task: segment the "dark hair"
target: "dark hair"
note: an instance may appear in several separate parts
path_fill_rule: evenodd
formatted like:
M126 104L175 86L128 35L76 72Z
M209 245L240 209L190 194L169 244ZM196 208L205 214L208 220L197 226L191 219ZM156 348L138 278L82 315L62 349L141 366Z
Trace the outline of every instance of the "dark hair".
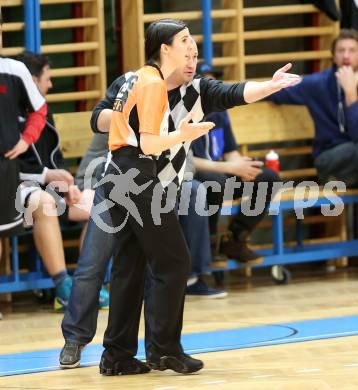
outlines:
M148 27L146 31L145 38L145 55L146 63L153 63L160 59L160 49L162 44L171 45L175 35L186 28L188 27L183 21L174 19L162 19L151 23Z
M342 29L337 37L336 37L332 43L331 47L331 51L333 55L334 55L337 43L342 40L348 39L352 39L356 41L358 44L358 33L356 30L352 29Z
M26 51L23 52L16 56L16 60L23 62L29 70L31 74L32 75L36 77L41 77L42 74L45 66L50 66L50 59L46 56L41 54L37 54L32 52Z

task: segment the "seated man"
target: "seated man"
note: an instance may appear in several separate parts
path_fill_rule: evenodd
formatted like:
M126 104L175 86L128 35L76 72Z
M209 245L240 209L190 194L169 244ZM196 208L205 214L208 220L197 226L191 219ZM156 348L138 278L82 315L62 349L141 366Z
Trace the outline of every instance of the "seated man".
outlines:
M65 183L68 188L64 200L68 206L68 218L75 221L87 220L89 216L89 211L92 204L93 196L93 191L82 192L75 186L72 174L65 169L63 157L59 147L59 138L51 114L47 114L46 125L38 141L32 145L20 158L20 178L23 182L24 188L24 200L27 211L30 222L33 218L33 231L35 244L49 274L53 277L56 288L55 309L66 309L72 286L72 280L68 275L65 262L65 257L59 220L56 214L56 202L53 196L40 188L50 183ZM19 55L18 59L27 66L40 93L45 98L52 85L50 77L50 67L48 58L42 55L26 52ZM100 305L102 309L108 307L109 296L106 290L102 289L100 297ZM48 207L55 213L45 212ZM23 109L23 116L26 117L26 111ZM81 208L76 206L80 204Z
M333 64L329 69L309 75L303 77L302 82L292 87L280 91L265 99L278 104L292 104L305 105L309 110L315 125L315 137L313 143L313 152L314 162L320 181L324 183L330 180L339 180L345 182L347 186L358 186L358 180L358 54L358 32L354 30L342 30L332 44Z
M0 176L2 180L2 184L0 194L0 203L2 207L2 211L0 214L0 236L6 236L17 233L22 227L23 219L23 215L18 213L15 207L15 199L19 182L18 165L18 161L17 157L28 149L30 144L38 139L44 127L47 110L47 106L44 99L39 93L26 67L21 63L12 59L0 56ZM24 105L29 113L22 133L20 133L18 124L17 115L21 105ZM0 55L2 50L2 14L0 5Z
M62 153L59 147L60 142L53 118L52 114L49 112L47 116L46 125L42 135L36 143L32 145L21 157L20 162L20 178L23 180L32 180L37 182L43 186L53 182L65 182L68 186L68 191L65 198L68 208L68 219L72 221L87 221L89 217L89 213L93 200L93 191L87 190L81 192L74 184L74 178L65 165ZM25 64L29 70L35 83L41 94L45 99L48 92L52 87L50 75L50 63L48 57L30 52L25 52L17 56L17 59ZM25 119L20 118L21 122ZM26 116L26 112L22 114Z
M207 196L207 205L222 205L224 198L224 190L228 177L235 177L242 185L234 190L234 199L241 198L245 182L253 182L252 198L257 202L258 194L258 183L267 182L268 186L265 195L265 210L267 210L271 197L273 183L280 180L278 175L274 171L262 167L263 163L240 155L230 124L229 116L225 110L207 115L205 119L213 122L217 125L206 135L193 142L192 147L194 158L195 171L194 179L200 182L214 181L220 185L220 192L208 187ZM244 264L254 264L262 262L262 256L250 250L247 244L248 237L265 215L265 211L255 216L244 214L240 212L232 218L229 228L233 236L227 241L221 243L219 252ZM197 73L215 79L218 74L216 70L207 64L203 63L198 65ZM216 234L220 209L216 213L210 216L209 221L211 234Z
M19 179L19 156L27 150L32 143L38 140L45 125L47 110L47 105L34 83L28 70L21 62L0 56L0 176L2 184L0 190L0 202L1 206L0 221L0 236L7 236L16 234L21 230L23 223L23 213L19 212L15 206L15 200L18 193ZM62 298L67 282L64 264L57 263L49 257L46 266L56 285L56 295ZM28 200L29 204L36 201L39 206L33 214L36 221L35 230L39 227L44 215L43 208L48 198L46 193L38 192ZM18 121L18 113L22 107L28 112L23 131L20 132ZM47 238L52 239L52 235L57 233L51 220L43 227L49 230ZM2 48L2 28L0 27L0 53ZM21 191L21 195L26 196L25 191ZM0 6L0 25L2 23ZM46 243L39 242L40 247Z

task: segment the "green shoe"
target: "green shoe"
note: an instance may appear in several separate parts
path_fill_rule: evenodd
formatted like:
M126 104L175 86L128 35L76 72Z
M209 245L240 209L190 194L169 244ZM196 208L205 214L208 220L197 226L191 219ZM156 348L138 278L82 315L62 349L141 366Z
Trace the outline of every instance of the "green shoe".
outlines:
M100 292L99 303L99 308L102 310L108 310L109 308L109 293L105 288L104 286L103 286Z
M71 292L72 286L72 278L68 276L60 283L60 284L56 286L55 292L54 309L57 310L63 311L67 308Z

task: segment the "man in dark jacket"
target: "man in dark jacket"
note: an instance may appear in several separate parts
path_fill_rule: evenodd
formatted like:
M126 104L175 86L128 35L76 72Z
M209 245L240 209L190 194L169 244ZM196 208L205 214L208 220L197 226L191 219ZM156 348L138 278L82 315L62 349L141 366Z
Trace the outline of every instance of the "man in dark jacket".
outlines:
M358 186L358 33L353 30L342 30L333 42L332 46L333 64L329 69L309 75L304 76L301 83L276 93L266 99L277 104L291 104L306 105L309 110L315 125L315 137L313 143L313 153L314 161L321 182L325 182L332 179L343 181L349 186Z
M49 215L49 213L42 213L38 211L42 207L34 207L37 201L43 201L52 208L57 207L54 197L46 191L42 190L48 183L65 183L68 189L63 200L67 204L69 220L87 220L92 202L93 196L84 197L83 193L74 185L74 179L71 173L66 169L61 151L59 147L59 138L53 120L52 114L47 114L46 125L39 139L35 143L31 144L28 150L20 157L20 177L25 187L33 190L29 190L27 209L35 208L32 214L34 228L33 233L36 246L49 273L53 277L56 289L55 309L66 309L72 286L72 280L67 274L63 244L59 221L56 215ZM45 56L28 52L24 52L17 57L28 68L41 95L45 98L52 85L50 74L50 66L49 59ZM100 296L100 308L108 307L108 292L102 288ZM84 198L88 201L87 209L75 207L77 203L85 204ZM20 118L20 122L25 120L27 113L23 108ZM27 183L33 183L28 188Z
M22 229L23 223L23 214L16 206L15 200L18 192L19 178L18 156L25 152L29 147L30 144L38 139L44 127L47 108L45 101L39 93L26 67L20 62L0 56L0 177L1 181L0 194L0 203L1 207L0 220L0 237L16 234ZM25 106L29 113L22 133L20 133L17 118L20 106ZM0 6L0 55L2 50L2 15ZM0 259L1 257L1 240L0 242Z
M38 139L44 127L47 110L47 106L44 99L39 93L26 67L21 63L10 58L0 57L0 173L2 180L0 195L2 210L0 217L0 235L5 235L15 234L17 229L21 228L23 221L23 215L15 209L15 199L19 180L18 169L18 157L28 149L30 144ZM17 118L19 110L21 106L25 106L29 113L22 133L20 133ZM2 27L0 27L0 53L2 49ZM1 11L0 7L0 26L2 26Z

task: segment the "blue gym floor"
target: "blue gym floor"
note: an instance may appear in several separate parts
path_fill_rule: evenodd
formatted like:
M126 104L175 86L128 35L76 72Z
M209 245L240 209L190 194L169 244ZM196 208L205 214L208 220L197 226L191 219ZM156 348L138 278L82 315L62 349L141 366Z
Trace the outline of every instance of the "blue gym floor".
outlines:
M274 324L225 330L197 333L183 334L182 341L186 352L192 354L213 352L245 348L300 342L323 339L358 335L358 315L312 320L288 323ZM0 354L0 376L16 375L30 373L50 371L59 369L58 362L59 349L44 350L11 354ZM92 366L98 364L102 349L101 344L91 344L82 352L81 366ZM144 349L143 340L140 340L138 354L138 358L144 359Z

